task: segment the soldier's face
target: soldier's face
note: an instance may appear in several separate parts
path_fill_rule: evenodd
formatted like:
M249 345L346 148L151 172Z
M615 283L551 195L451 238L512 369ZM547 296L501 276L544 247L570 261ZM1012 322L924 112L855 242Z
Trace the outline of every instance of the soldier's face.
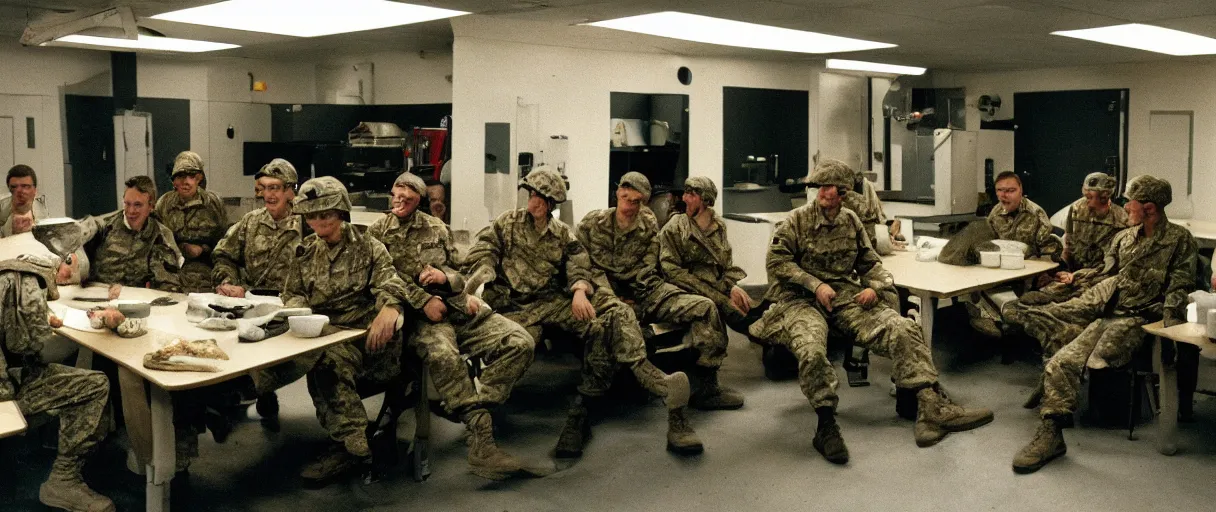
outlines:
M319 238L331 243L339 241L341 233L340 231L343 221L336 210L326 210L325 211L310 213L304 215L305 220L311 229L317 234Z
M8 187L13 199L13 206L19 208L25 209L32 203L33 199L37 194L37 188L34 184L33 177L27 176L23 177L13 177L8 180Z
M447 210L446 201L446 188L442 185L429 185L426 189L428 197L428 202L431 214L436 217L446 221L446 214Z
M644 196L641 192L627 187L618 187L616 192L617 206L617 212L626 218L631 220L635 218L640 210Z
M276 178L266 177L261 177L256 182L257 186L261 186L261 196L268 211L274 219L281 219L289 212L292 199L294 199L294 192L291 186Z
M66 285L76 283L75 277L79 268L79 264L74 254L67 256L59 266L56 277L56 281L58 285Z
M123 200L124 216L126 221L132 229L137 231L142 230L144 224L153 210L153 199L150 194L141 192L134 188L127 188L124 194Z
M998 200L1007 211L1015 208L1019 206L1023 198L1022 187L1017 181L1011 178L1007 178L996 183L995 188Z
M1091 190L1086 190L1082 192L1086 200L1087 206L1092 209L1099 209L1107 207L1109 204L1110 198L1109 194Z
M843 196L839 187L835 186L823 186L818 189L817 196L817 203L820 208L828 210L834 210L839 208L842 204Z
M414 213L420 204L421 196L411 188L402 186L394 186L392 189L392 213L401 219Z
M1135 200L1129 200L1124 207L1128 215L1128 221L1130 225L1139 225L1143 222L1145 215L1145 204Z
M682 194L682 199L686 206L686 214L690 217L696 217L705 210L705 206L699 194L692 191L687 190Z
M533 191L530 194L527 207L527 211L530 213L534 220L539 221L550 216L548 201L542 196Z
M255 181L254 189L255 195L255 200L262 200L264 196L264 187L259 181Z
M200 173L190 173L186 174L180 174L172 179L175 190L179 196L184 199L191 199L196 195L199 184L202 180L203 175Z

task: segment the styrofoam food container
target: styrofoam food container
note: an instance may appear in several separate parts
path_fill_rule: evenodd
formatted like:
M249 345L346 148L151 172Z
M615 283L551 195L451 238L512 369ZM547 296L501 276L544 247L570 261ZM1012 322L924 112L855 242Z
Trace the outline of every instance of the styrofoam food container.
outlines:
M301 315L288 317L289 328L292 333L301 338L312 338L320 336L322 331L329 321L328 315Z
M994 268L1000 268L1002 259L1000 251L980 251L979 254L980 258L980 262L983 267Z
M1000 256L1000 268L1005 269L1016 270L1025 268L1025 263L1024 254L1017 252L1002 252Z

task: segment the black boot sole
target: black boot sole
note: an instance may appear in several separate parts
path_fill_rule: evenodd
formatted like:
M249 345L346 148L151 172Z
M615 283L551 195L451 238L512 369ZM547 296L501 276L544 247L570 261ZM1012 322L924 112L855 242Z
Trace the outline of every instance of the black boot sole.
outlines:
M1025 466L1012 465L1012 469L1017 474L1030 474L1036 472L1043 467L1052 461L1066 454L1067 451L1066 447L1058 453L1052 455L1036 464Z
M682 455L698 455L704 453L704 447L700 444L694 446L682 447L677 446L669 442L666 449L673 454Z

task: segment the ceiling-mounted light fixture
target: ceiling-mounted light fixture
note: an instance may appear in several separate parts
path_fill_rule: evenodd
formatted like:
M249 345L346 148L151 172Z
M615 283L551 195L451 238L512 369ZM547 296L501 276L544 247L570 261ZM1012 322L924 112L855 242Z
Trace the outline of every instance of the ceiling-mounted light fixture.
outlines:
M1126 24L1088 29L1051 32L1055 35L1080 39L1177 56L1209 55L1216 54L1216 39L1176 30L1146 24Z
M120 38L77 34L60 37L49 43L42 43L42 46L79 46L109 49L144 50L195 53L237 48L240 46L233 44L155 36L140 33L135 40Z
M923 75L927 68L860 61L853 60L833 59L827 59L826 64L826 68L833 69L882 73L886 74L909 75Z
M430 7L385 0L228 0L222 2L174 11L153 16L153 19L247 31L302 37L312 37L384 28L442 19L468 14L468 12Z
M749 48L805 53L836 53L893 47L897 45L751 23L671 11L667 11L589 23L587 25L703 43Z

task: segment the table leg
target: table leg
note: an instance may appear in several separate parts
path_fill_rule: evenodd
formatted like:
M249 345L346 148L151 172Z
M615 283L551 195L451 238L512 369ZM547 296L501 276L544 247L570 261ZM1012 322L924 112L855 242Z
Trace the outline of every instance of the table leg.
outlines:
M431 426L430 400L429 393L430 384L429 371L424 362L419 369L419 400L415 407L415 431L412 461L414 481L421 482L430 477L429 458L429 441Z
M151 512L169 511L170 505L170 483L175 473L175 443L173 425L173 410L171 397L168 391L153 385L151 389L151 407L152 455L147 474L146 487L146 511Z
M83 369L93 369L93 352L88 348L82 345L78 345L78 352L76 362L76 367Z
M937 299L926 293L918 293L917 296L920 299L921 305L920 317L923 337L926 344L931 348L933 344L934 320L937 307Z
M1152 353L1154 369L1160 376L1160 411L1158 419L1159 432L1158 437L1158 451L1165 455L1174 455L1177 451L1176 436L1177 432L1178 402L1176 372L1173 364L1167 364L1163 359L1162 351L1167 341L1158 336L1154 336L1154 345Z
M121 392L122 408L131 452L133 453L138 467L143 468L148 464L152 457L153 446L152 441L152 419L145 387L145 379L124 367L118 366L118 376Z

